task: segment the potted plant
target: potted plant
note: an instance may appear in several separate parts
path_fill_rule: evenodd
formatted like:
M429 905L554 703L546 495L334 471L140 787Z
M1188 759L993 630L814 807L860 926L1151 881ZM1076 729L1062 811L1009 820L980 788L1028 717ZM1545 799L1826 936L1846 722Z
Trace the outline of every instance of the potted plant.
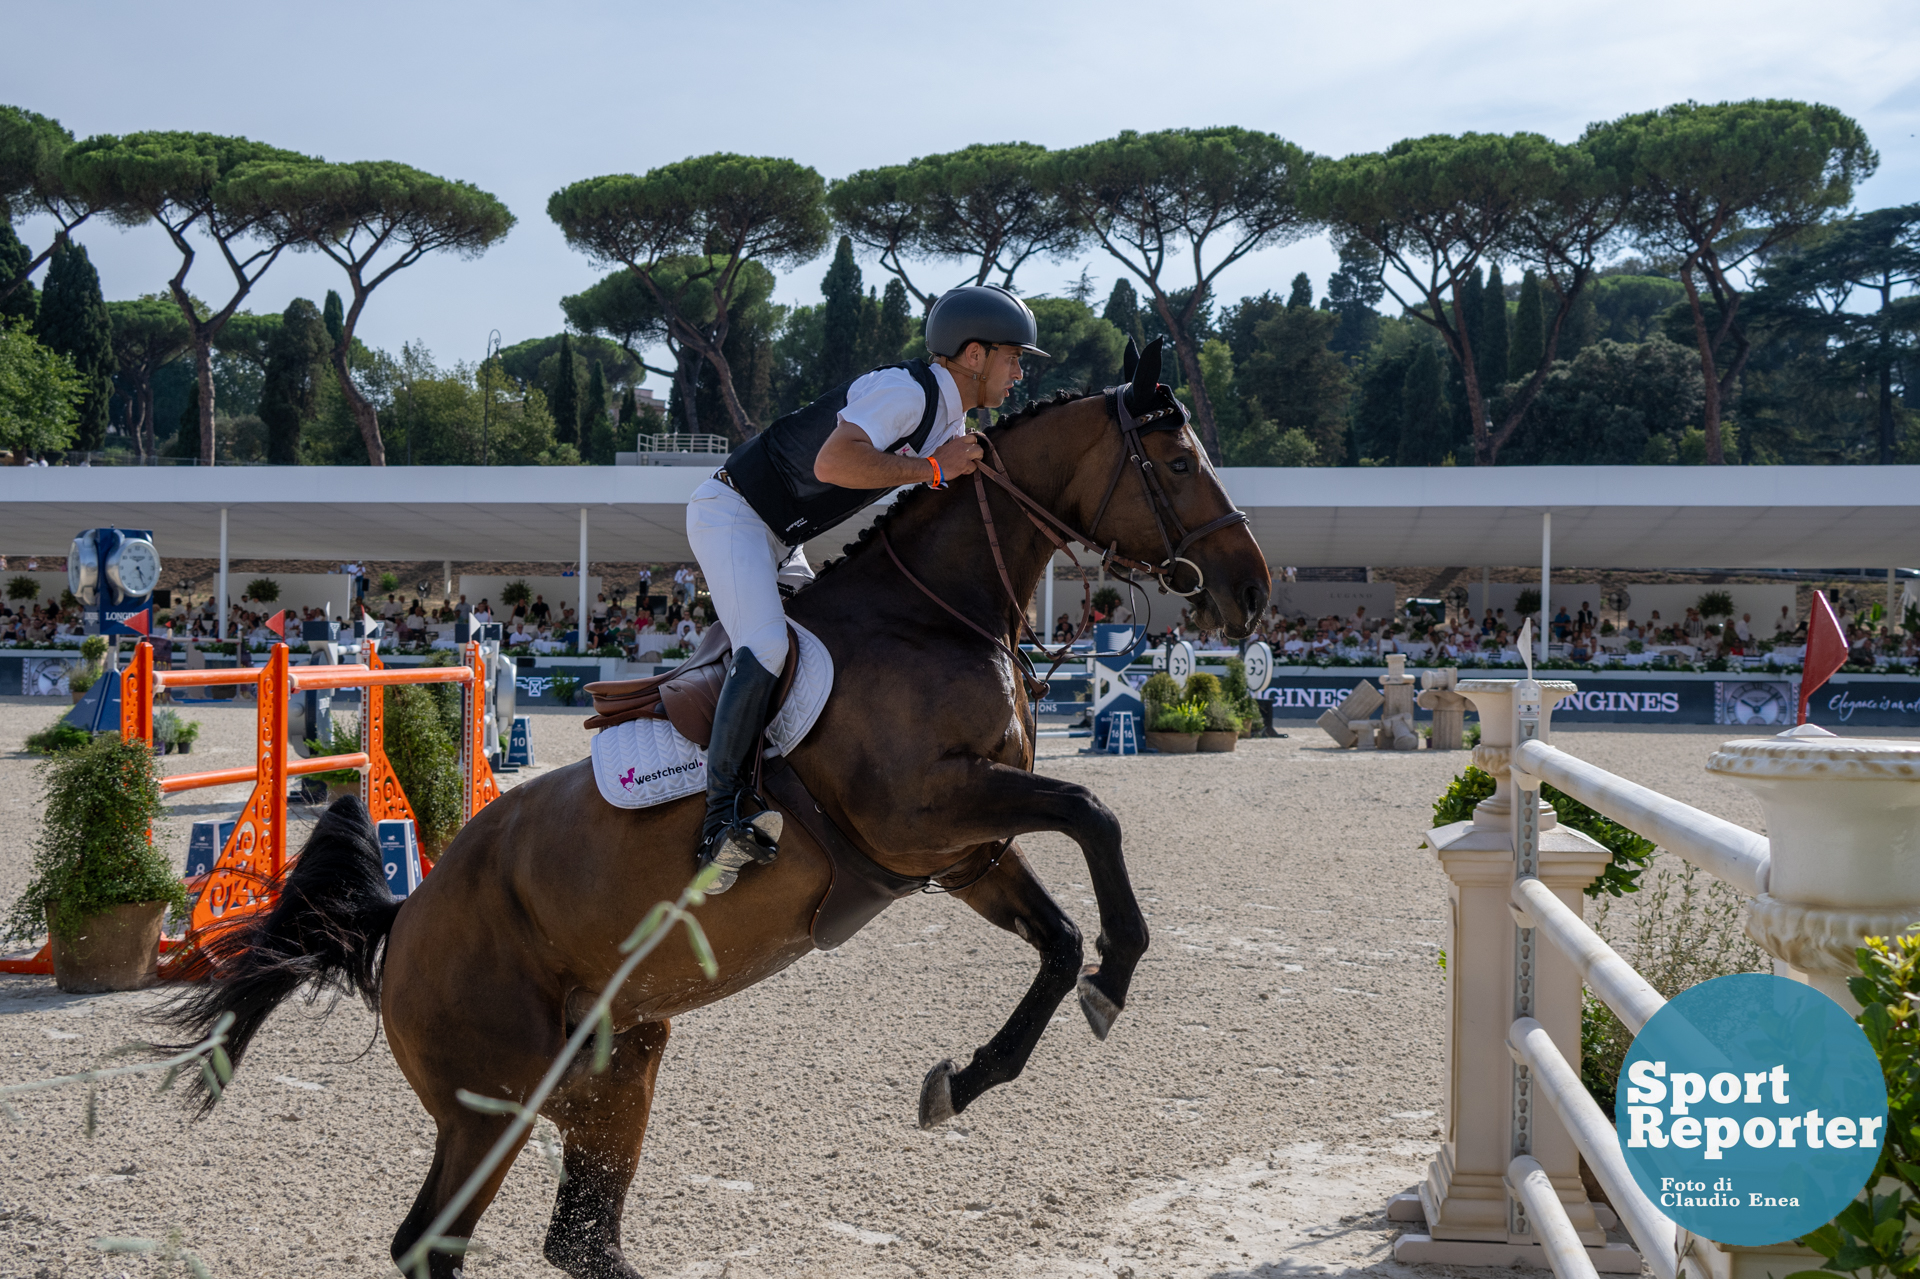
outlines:
M1207 725L1206 710L1200 703L1187 701L1161 707L1151 721L1145 736L1149 746L1162 753L1192 753L1197 749L1201 735Z
M1204 710L1205 728L1199 735L1196 745L1198 750L1204 752L1230 752L1234 750L1244 723L1222 699L1208 703Z
M181 754L191 753L193 745L201 730L202 724L196 720L183 720L178 722L174 740L175 751Z
M13 907L5 926L8 938L29 941L44 930L51 934L55 980L61 989L75 993L138 989L157 981L158 946L163 918L170 907L184 912L187 904L180 879L150 841L149 830L164 814L153 754L143 743L106 734L43 765L45 808L29 884Z
M100 671L89 663L83 661L69 670L68 681L72 701L77 705L100 677Z
M533 594L528 583L523 579L516 579L507 583L500 592L501 601L507 610L524 605L529 605L532 601Z
M170 754L175 749L181 722L177 713L168 707L155 711L153 718L152 733L156 754Z

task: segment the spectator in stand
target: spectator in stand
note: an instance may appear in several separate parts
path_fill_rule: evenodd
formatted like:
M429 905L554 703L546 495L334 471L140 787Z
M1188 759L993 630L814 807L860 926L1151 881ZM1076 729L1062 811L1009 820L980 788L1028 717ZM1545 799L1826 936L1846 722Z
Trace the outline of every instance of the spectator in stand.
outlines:
M532 622L538 626L550 624L551 618L551 609L545 602L543 596L537 594L533 603L530 607L529 616Z
M512 626L512 631L507 638L507 644L517 646L530 644L535 636L528 631L524 617L515 617Z
M489 601L483 598L479 605L471 615L472 622L477 625L484 625L489 624L494 620Z
M1052 639L1055 644L1064 643L1071 639L1074 630L1068 614L1062 613L1058 618L1052 633Z
M380 616L384 621L395 622L405 614L406 606L398 600L395 594L389 593L385 602L380 608Z
M1783 605L1780 614L1775 623L1775 629L1776 639L1790 643L1796 631L1796 624L1790 606Z
M651 594L652 572L650 566L642 565L639 571L637 585L638 598L640 607L645 607L647 601Z
M1598 623L1596 616L1592 610L1589 602L1583 600L1574 620L1579 629L1587 634L1589 640Z
M1551 629L1554 641L1559 642L1566 642L1570 628L1573 624L1573 620L1566 611L1563 604L1552 620Z
M1751 643L1754 637L1752 630L1750 613L1743 613L1739 621L1734 624L1734 633L1743 646Z

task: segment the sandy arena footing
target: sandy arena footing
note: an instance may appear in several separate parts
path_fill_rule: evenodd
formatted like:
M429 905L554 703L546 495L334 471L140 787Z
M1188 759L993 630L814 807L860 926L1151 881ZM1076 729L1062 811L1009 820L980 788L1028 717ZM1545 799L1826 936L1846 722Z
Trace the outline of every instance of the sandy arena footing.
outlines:
M1392 1263L1385 1200L1421 1177L1440 1135L1445 878L1414 838L1466 752L1343 753L1307 724L1286 740L1243 741L1236 753L1118 759L1078 754L1079 740L1048 740L1039 769L1092 787L1122 818L1129 862L1154 938L1111 1039L1097 1044L1070 997L1020 1080L988 1093L945 1129L918 1131L914 1111L922 1074L943 1056L963 1060L1001 1025L1036 971L1031 949L945 897L908 898L836 952L818 953L742 996L676 1021L642 1165L626 1208L625 1253L649 1277L1208 1276L1440 1272ZM427 1170L433 1130L362 1006L343 1004L328 1019L295 1005L270 1021L213 1117L198 1122L146 1080L101 1089L98 1136L83 1136L84 1089L30 1096L0 1149L0 1279L158 1274L146 1259L101 1255L95 1237L178 1235L220 1277L386 1275L388 1242ZM118 1044L155 1033L143 1020L164 994L65 996L46 978L0 977L0 1077L9 1083L85 1069ZM1570 752L1756 829L1758 804L1700 767L1731 729L1587 729L1556 735ZM547 1158L529 1145L481 1225L471 1276L552 1276L539 1252L556 1186ZM59 713L46 699L0 698L0 904L10 903L28 876L40 791L21 741ZM1062 836L1024 839L1043 878L1090 937L1098 930L1083 862ZM250 710L192 707L205 729L193 756L165 760L169 772L246 764ZM535 751L547 768L587 753L580 711L534 711ZM178 796L163 845L181 861L190 818L237 812L244 787Z

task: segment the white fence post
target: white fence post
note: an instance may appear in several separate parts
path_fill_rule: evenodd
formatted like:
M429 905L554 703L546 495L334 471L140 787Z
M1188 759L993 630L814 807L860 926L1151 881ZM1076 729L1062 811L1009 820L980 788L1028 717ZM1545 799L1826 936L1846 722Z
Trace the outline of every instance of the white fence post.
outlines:
M1446 1138L1419 1191L1427 1234L1407 1233L1395 1245L1395 1259L1409 1263L1548 1266L1543 1248L1523 1217L1511 1211L1506 1175L1516 1155L1530 1155L1545 1172L1597 1265L1610 1270L1639 1259L1618 1249L1603 1249L1604 1235L1578 1178L1578 1151L1556 1119L1528 1101L1506 1043L1508 1028L1523 1013L1538 1019L1569 1061L1580 1060L1581 981L1576 966L1550 946L1533 947L1527 971L1518 968L1523 938L1508 903L1520 867L1516 854L1525 842L1537 877L1577 914L1583 910L1582 889L1608 864L1607 850L1577 832L1558 827L1552 809L1537 799L1537 782L1521 791L1509 766L1516 728L1515 680L1461 680L1456 690L1474 702L1483 731L1473 762L1496 779L1496 793L1478 805L1472 819L1422 833L1451 880L1449 899ZM1537 737L1549 740L1551 707L1577 689L1564 681L1541 681ZM1528 976L1531 1008L1517 1006ZM1516 813L1517 799L1533 811Z
M1846 979L1857 972L1854 953L1863 937L1898 933L1920 918L1920 741L1840 738L1809 725L1772 738L1727 742L1708 762L1709 771L1725 776L1754 792L1764 807L1771 852L1766 889L1749 906L1748 931L1763 948L1792 967L1792 975L1818 988L1852 1012L1859 1010L1846 989Z

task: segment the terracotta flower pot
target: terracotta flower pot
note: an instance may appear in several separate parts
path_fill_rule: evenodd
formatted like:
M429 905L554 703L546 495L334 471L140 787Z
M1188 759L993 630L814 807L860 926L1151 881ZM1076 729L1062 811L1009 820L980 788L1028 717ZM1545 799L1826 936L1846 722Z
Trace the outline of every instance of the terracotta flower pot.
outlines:
M1210 731L1199 733L1197 740L1197 749L1201 752L1230 752L1235 751L1239 735L1237 731Z
M1149 731L1145 735L1147 744L1155 750L1162 753L1191 753L1195 751L1203 734L1172 732Z
M71 940L52 936L52 956L56 983L61 990L73 993L97 993L140 989L156 983L159 943L167 902L156 901L121 905L89 918Z

